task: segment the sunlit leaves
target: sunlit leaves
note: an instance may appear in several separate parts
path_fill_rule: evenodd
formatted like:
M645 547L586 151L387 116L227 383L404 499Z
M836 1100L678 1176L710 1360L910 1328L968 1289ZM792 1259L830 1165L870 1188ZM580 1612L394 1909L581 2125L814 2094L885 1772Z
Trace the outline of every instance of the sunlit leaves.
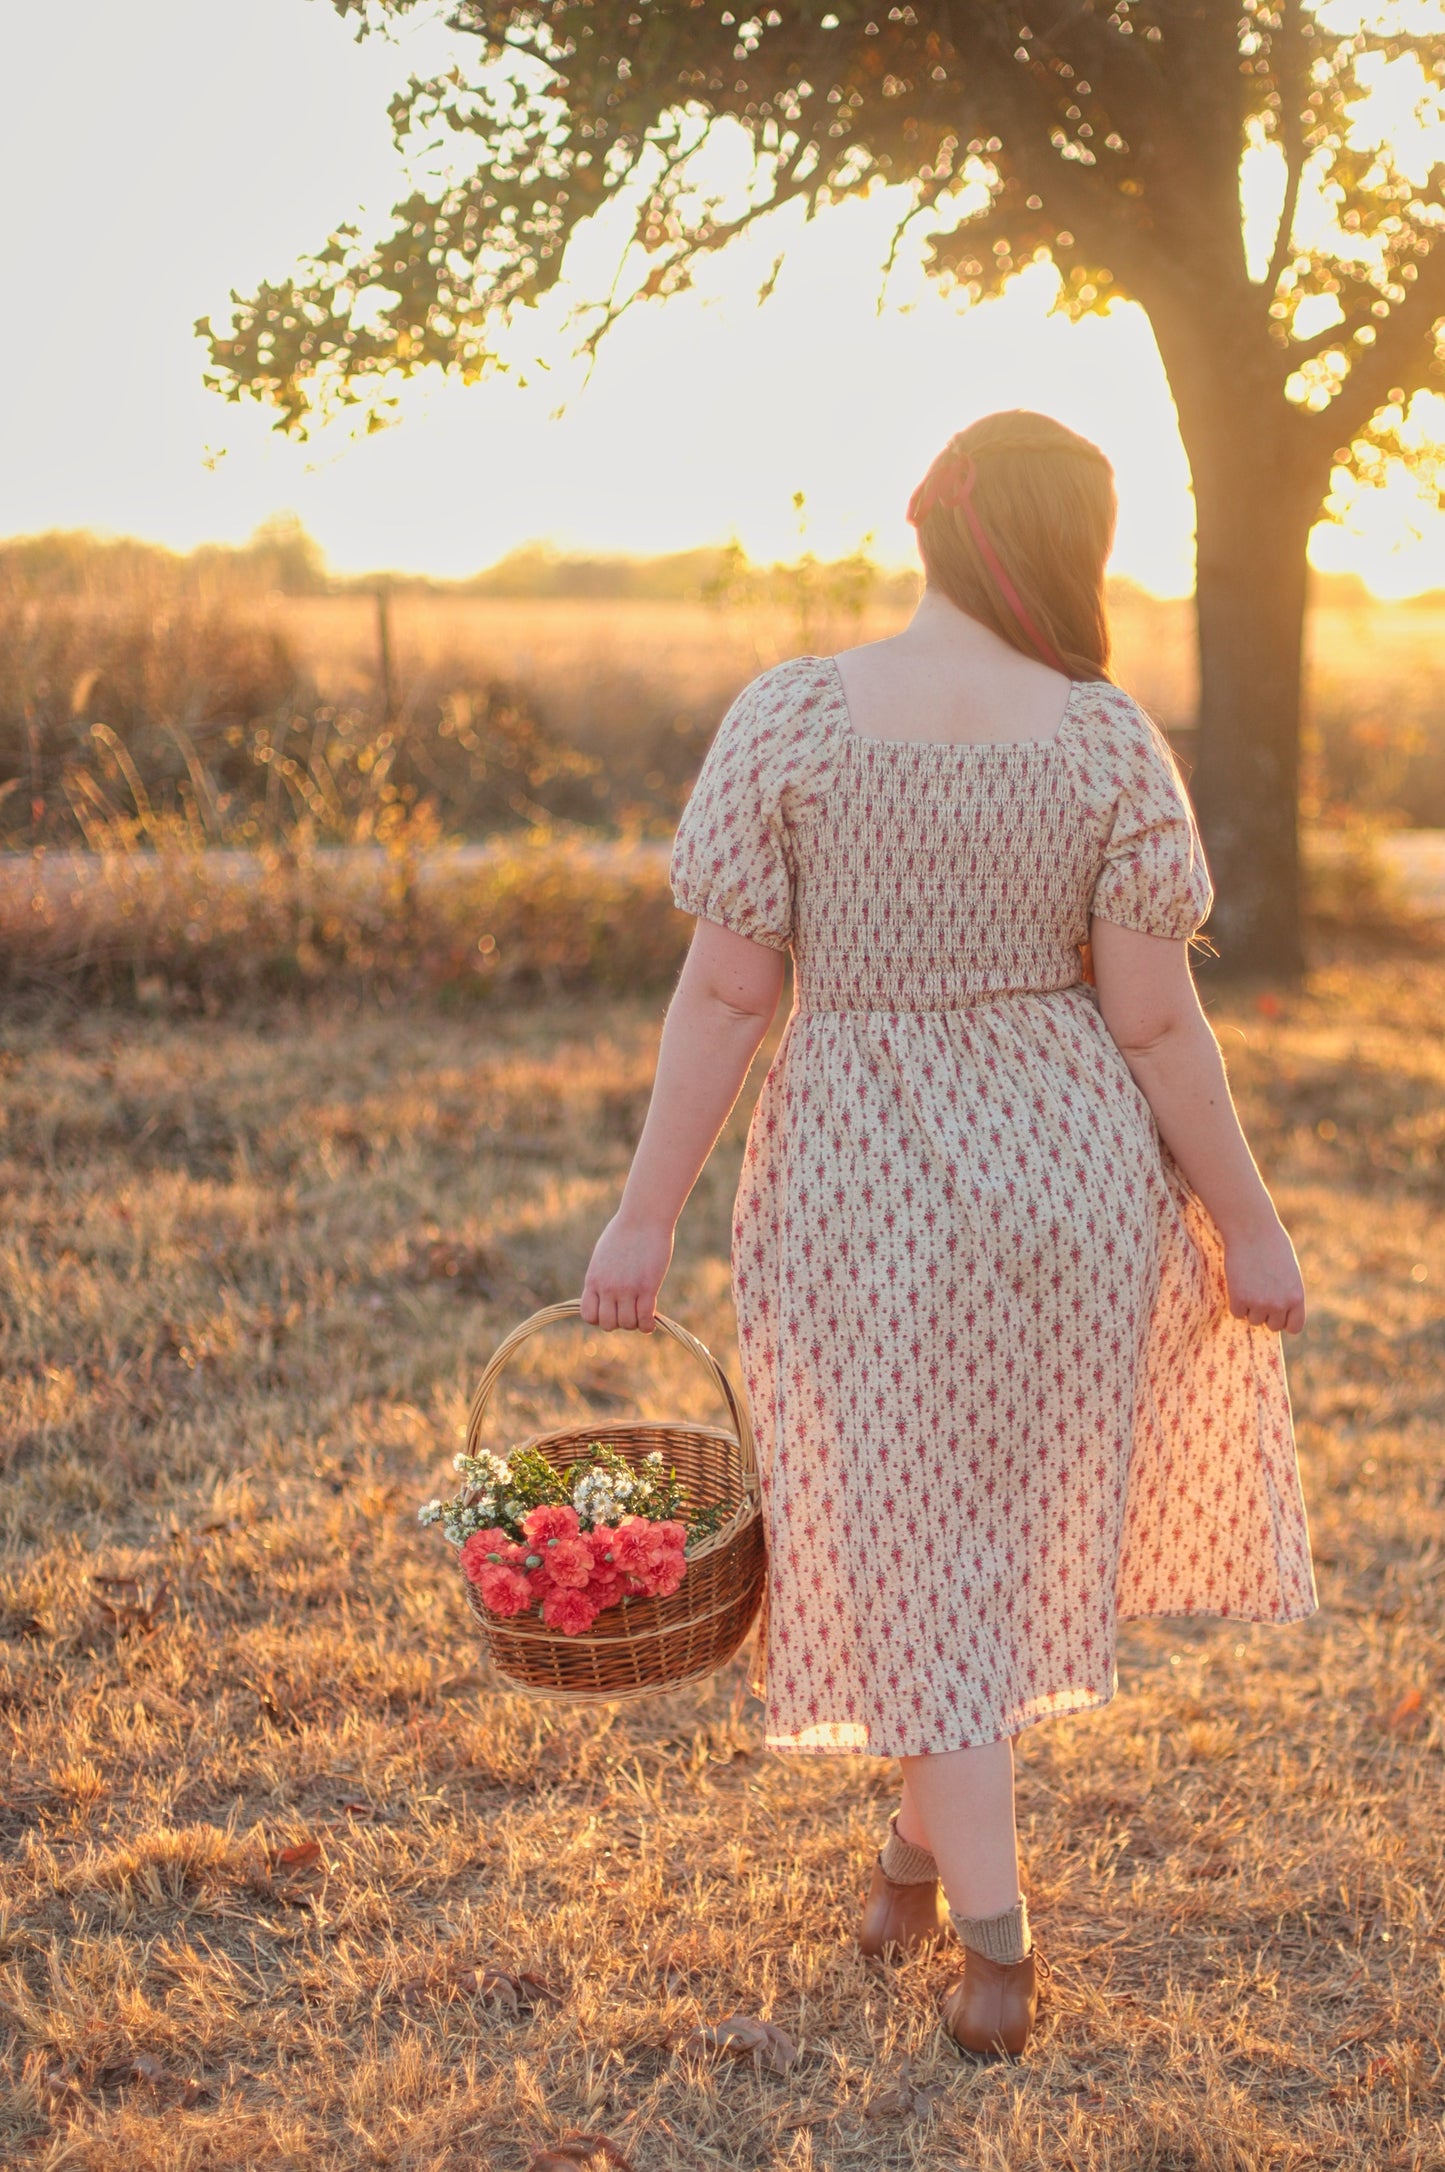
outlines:
M587 355L634 302L685 292L701 260L783 205L801 201L807 214L882 183L901 189L890 264L906 232L917 232L929 273L968 304L998 294L1021 269L1044 260L1059 267L1057 309L1077 319L1132 296L1152 311L1176 307L1187 282L1270 355L1274 394L1304 417L1372 396L1380 372L1417 376L1430 365L1419 272L1444 221L1438 157L1445 154L1445 35L1382 18L1370 27L1333 30L1295 0L1126 0L1038 24L1017 4L882 6L870 0L734 11L705 0L454 0L448 19L475 57L398 92L390 117L418 182L379 241L344 225L293 276L236 302L230 326L209 327L217 390L272 403L284 428L304 434L320 416L358 403L384 418L400 379L431 368L469 379L505 366L505 329L556 287L577 229L616 200L628 221L612 293L574 312ZM1280 161L1274 237L1245 271L1239 193L1240 162L1250 146ZM697 188L694 158L722 119L739 126L753 147L752 181L726 202ZM413 0L332 0L364 30L406 13Z

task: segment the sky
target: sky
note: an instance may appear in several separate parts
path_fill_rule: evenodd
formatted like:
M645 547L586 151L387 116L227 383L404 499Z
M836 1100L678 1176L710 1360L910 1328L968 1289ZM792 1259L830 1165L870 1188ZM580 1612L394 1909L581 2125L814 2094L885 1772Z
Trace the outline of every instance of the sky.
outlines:
M323 0L69 0L65 8L0 7L0 79L13 86L0 148L0 190L10 208L0 318L0 534L84 527L190 548L203 541L240 541L276 512L297 513L338 572L387 568L464 577L528 540L576 551L653 553L736 539L755 560L867 548L884 564L916 563L904 512L911 488L943 441L975 416L1006 405L1043 408L1100 443L1117 470L1121 513L1112 569L1168 596L1192 587L1192 499L1170 395L1146 319L1133 305L1075 326L1049 312L1053 272L1033 267L1000 300L970 310L930 285L913 256L901 260L879 313L879 274L899 192L836 206L808 223L790 209L705 266L693 293L633 309L604 341L589 381L559 325L567 301L602 290L606 236L580 236L567 292L522 331L551 367L466 388L437 381L409 386L400 425L361 441L338 429L299 447L275 433L267 410L225 403L204 388L195 318L224 312L229 292L281 274L346 218L376 232L403 185L385 103L407 75L445 57L445 32L421 12L396 43L355 39ZM1325 569L1359 571L1381 595L1445 585L1445 523L1405 483L1361 496L1349 530L1318 529L1311 555ZM719 175L746 169L737 131L715 150ZM759 308L756 289L783 244L789 251L772 300Z

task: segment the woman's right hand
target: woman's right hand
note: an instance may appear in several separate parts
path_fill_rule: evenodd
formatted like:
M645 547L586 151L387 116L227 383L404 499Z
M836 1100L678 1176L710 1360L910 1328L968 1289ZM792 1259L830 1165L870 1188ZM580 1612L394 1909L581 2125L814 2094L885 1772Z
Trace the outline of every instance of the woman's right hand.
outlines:
M1231 1314L1254 1325L1297 1334L1305 1323L1305 1295L1301 1272L1289 1235L1276 1217L1269 1223L1225 1239L1225 1273Z
M582 1321L606 1330L623 1329L652 1333L655 1323L655 1302L671 1261L674 1234L671 1225L623 1221L620 1212L607 1224L597 1242L585 1278L580 1307Z

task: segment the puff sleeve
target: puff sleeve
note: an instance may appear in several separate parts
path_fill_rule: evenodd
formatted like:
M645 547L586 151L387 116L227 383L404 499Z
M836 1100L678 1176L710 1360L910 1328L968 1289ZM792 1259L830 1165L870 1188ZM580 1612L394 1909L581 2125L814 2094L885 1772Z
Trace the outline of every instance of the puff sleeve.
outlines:
M1213 902L1212 885L1196 823L1177 764L1164 736L1131 698L1112 687L1102 703L1101 729L1091 733L1085 765L1090 796L1100 816L1102 857L1092 896L1091 913L1112 923L1163 938L1187 938L1197 933Z
M786 949L792 936L793 877L784 813L784 799L795 764L787 716L769 695L766 675L743 688L719 724L682 815L672 850L669 875L673 899L678 908L772 948Z

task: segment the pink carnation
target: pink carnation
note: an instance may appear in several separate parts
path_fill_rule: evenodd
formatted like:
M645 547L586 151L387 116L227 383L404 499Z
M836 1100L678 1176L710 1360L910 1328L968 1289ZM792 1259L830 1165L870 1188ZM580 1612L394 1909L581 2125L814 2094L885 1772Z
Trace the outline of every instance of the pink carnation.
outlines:
M514 1616L526 1611L534 1604L534 1595L527 1576L514 1567L487 1562L475 1578L483 1604L488 1611L503 1617Z
M546 1548L544 1564L556 1585L583 1590L595 1570L594 1555L586 1539L579 1535L560 1539Z
M618 1568L635 1574L644 1568L655 1550L653 1535L655 1527L648 1519L636 1516L626 1516L617 1526L612 1549L613 1562Z
M651 1568L652 1595L663 1597L672 1595L680 1586L685 1577L687 1566L683 1552L670 1550Z
M643 1563L637 1571L629 1572L627 1580L629 1592L634 1595L654 1597L671 1595L680 1585L686 1572L686 1561L680 1552L669 1550Z
M593 1623L599 1610L595 1602L581 1589L558 1587L549 1592L543 1604L543 1618L546 1623L561 1630L564 1635L573 1636L585 1632Z
M489 1564L489 1557L496 1556L504 1563L511 1562L518 1550L501 1527L493 1527L471 1534L460 1550L459 1559L464 1572L473 1582L478 1581L481 1573Z
M629 1578L607 1567L595 1571L586 1588L586 1596L602 1611L616 1604L628 1593Z
M604 1525L596 1525L586 1535L587 1542L592 1550L594 1559L599 1565L606 1561L616 1543L617 1534L614 1528Z
M665 1520L653 1524L654 1546L663 1552L682 1552L686 1543L686 1527L682 1522L675 1520Z
M575 1508L565 1504L543 1504L530 1509L522 1519L522 1528L536 1551L553 1539L560 1540L576 1536L579 1530L579 1518Z

